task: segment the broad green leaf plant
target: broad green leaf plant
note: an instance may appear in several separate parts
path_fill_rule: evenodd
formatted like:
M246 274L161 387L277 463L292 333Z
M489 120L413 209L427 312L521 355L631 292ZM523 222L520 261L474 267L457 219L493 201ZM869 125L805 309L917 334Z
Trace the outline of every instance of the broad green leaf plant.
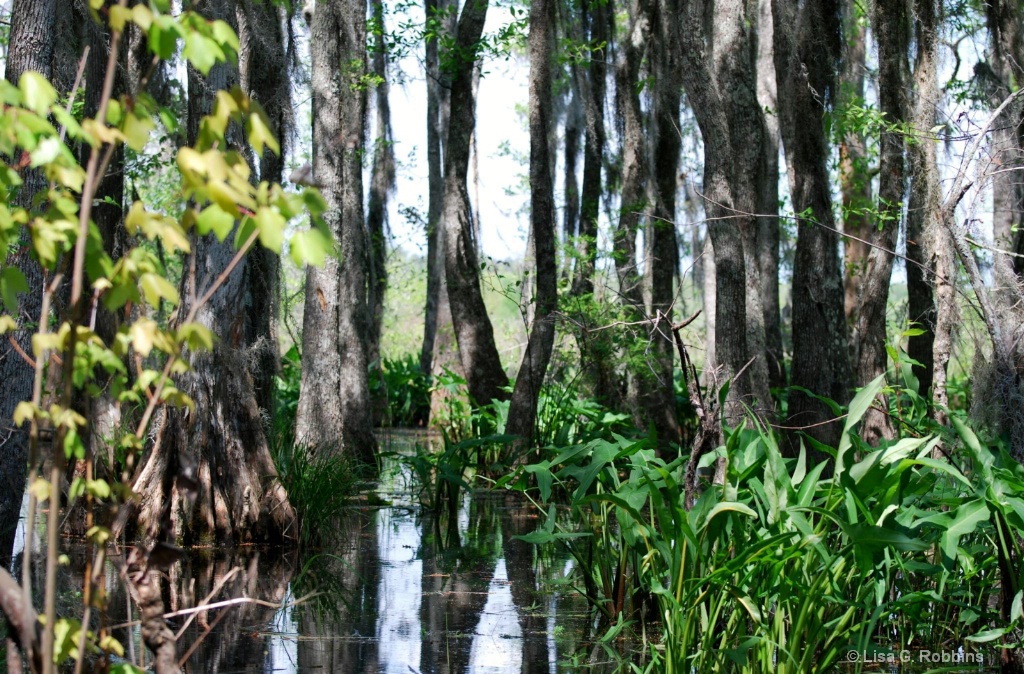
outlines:
M10 604L2 607L16 630L22 651L34 671L51 672L73 658L78 673L87 657L123 656L122 647L107 631L90 631L94 612L104 611L103 575L105 546L112 533L92 518L93 508L130 497L130 485L93 477L92 457L86 451L87 420L72 405L77 396L98 394L97 374L102 373L116 404L141 408L137 425L116 438L118 456L132 457L142 451L155 410L162 405L191 407L193 402L175 387L172 376L188 369L183 351L212 348L217 336L195 320L198 311L215 294L245 255L256 243L281 253L289 222L309 212L314 225L292 236L290 251L297 264L319 263L334 252L330 236L318 220L326 205L315 189L292 193L266 181L255 184L243 151L229 146L224 136L231 125L244 129L253 152L281 152L263 109L238 89L218 92L214 112L203 120L197 144L177 151L176 162L188 207L178 219L151 209L141 200L128 205L123 225L136 244L115 260L105 248L91 215L98 186L120 145L142 154L165 111L143 90L117 98L111 94L123 35L130 25L144 33L155 59L171 59L180 50L193 68L206 75L215 64L238 58L239 40L227 24L187 11L172 15L168 0L126 6L126 0L106 9L103 0L89 0L96 20L106 19L110 29L110 52L97 115L81 121L58 103L59 93L42 75L27 71L16 85L0 80L0 251L29 248L44 277L42 308L25 362L35 371L33 397L17 406L14 422L27 425L30 441L29 522L40 505L49 502L44 614L37 621L31 603L34 566L27 546L22 568L20 617ZM85 476L72 485L68 499L85 498L92 558L85 575L83 614L75 618L56 615L60 489L65 463L73 458L86 464ZM157 310L161 303L175 307L181 300L152 244L157 241L166 253L190 253L190 236L233 237L237 252L227 268L191 301L188 313L164 322ZM18 296L30 287L21 269L0 258L0 334L33 327L17 324ZM29 209L16 206L12 200L23 184L22 170L42 170L49 185ZM114 339L105 342L91 326L99 306L122 318ZM60 316L54 315L55 296L68 290L69 302ZM81 165L69 143L88 149L86 165ZM37 473L43 462L51 467L48 477ZM3 570L0 585L16 583ZM46 390L46 382L60 379L56 390ZM122 663L116 671L141 671ZM125 363L137 363L134 373Z

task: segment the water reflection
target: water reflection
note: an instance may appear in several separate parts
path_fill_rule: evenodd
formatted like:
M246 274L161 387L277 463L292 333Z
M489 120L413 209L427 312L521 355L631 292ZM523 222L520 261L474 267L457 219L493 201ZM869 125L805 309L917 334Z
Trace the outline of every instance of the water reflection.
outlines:
M542 558L534 547L514 538L537 527L531 508L501 495L475 493L465 498L454 512L434 515L411 501L409 475L398 463L381 483L380 494L392 504L383 508L355 507L337 526L334 545L303 557L253 550L198 550L174 566L165 580L164 599L168 612L234 597L248 597L273 602L277 608L245 603L172 619L172 629L182 632L179 654L187 657L186 672L313 672L415 674L512 673L554 673L564 669L556 664L578 643L586 618L573 616L580 605L551 591L550 580L566 572L565 558ZM117 577L122 561L114 557L108 577L110 596L109 624L122 624L114 633L126 647L126 659L144 666L147 656L135 620L133 604ZM296 606L289 602L312 591L318 596Z

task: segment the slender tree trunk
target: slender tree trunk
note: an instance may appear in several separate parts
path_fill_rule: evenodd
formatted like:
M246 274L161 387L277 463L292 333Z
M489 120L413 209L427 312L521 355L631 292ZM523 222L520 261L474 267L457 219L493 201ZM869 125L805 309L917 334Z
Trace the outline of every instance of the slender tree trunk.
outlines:
M608 14L608 2L592 0L584 0L582 17L588 29L589 43L594 50L590 55L587 74L583 81L585 129L584 136L584 161L578 236L577 237L578 259L572 289L573 295L593 294L597 252L598 223L602 190L601 180L605 140L604 113L607 86Z
M919 383L919 393L928 400L936 399L934 370L936 366L933 350L937 337L936 285L941 282L929 270L938 271L936 248L945 235L937 218L941 204L935 142L929 135L937 122L939 94L937 78L938 10L935 0L915 0L914 7L917 52L914 74L914 98L911 116L914 132L921 140L907 145L910 175L910 193L907 214L907 246L908 318L925 332L908 338L907 355L923 365L915 370Z
M713 243L715 270L715 365L725 368L718 381L719 386L743 371L748 359L747 300L747 267L744 257L743 240L744 224L748 228L754 224L751 215L739 215L735 202L733 168L728 109L723 93L713 71L712 57L705 43L705 14L703 4L692 1L681 3L678 15L683 58L681 77L700 129L704 145L704 207L708 220L708 237ZM735 424L740 421L733 416L741 414L749 379L745 376L732 382L730 393L729 423ZM720 27L736 18L715 13L715 24ZM747 208L744 213L751 214L753 209Z
M285 148L294 125L285 38L280 10L271 3L260 0L241 0L236 10L240 39L239 70L240 84L243 90L263 107L271 124L271 130L281 142L282 151L279 156L268 149L258 158L258 174L261 181L280 183L283 179ZM279 255L271 250L259 247L250 253L253 307L246 321L246 341L253 353L250 370L252 376L257 404L267 415L273 412L274 377L278 374L278 321L280 302L280 270Z
M1019 4L1005 0L990 0L985 6L990 45L989 54L990 68L983 63L976 66L975 73L987 88L992 107L998 106L1015 87L1019 87L1024 79L1024 38L1022 26L1022 12ZM1013 251L1020 237L1019 233L1024 219L1024 187L1015 170L1003 170L992 175L993 205L993 231L996 248ZM1021 127L1024 108L1018 101L1004 111L1003 117L993 130L993 162L997 168L1019 168L1024 161L1024 131ZM993 264L997 291L994 298L1002 304L1012 306L1018 281L1015 266L1021 265L1019 260L1010 262L1005 255L999 255Z
M380 34L375 36L376 43L373 53L372 66L373 74L379 79L375 89L376 117L376 130L368 205L367 227L369 235L369 289L368 298L369 309L368 360L371 367L380 367L380 347L385 295L388 283L386 264L388 235L386 230L388 197L395 187L395 163L390 116L385 19L382 2L376 2L373 6L374 15Z
M844 310L848 325L854 327L857 323L857 312L860 300L862 280L870 248L866 242L871 235L873 220L871 216L874 206L870 165L863 128L846 128L839 146L840 169L839 173L843 210L842 215L843 231L849 238L844 238ZM865 105L865 79L867 75L865 28L856 16L865 11L853 0L843 0L843 16L850 17L846 24L844 57L839 79L839 97L846 106ZM850 339L853 360L857 361L858 339Z
M838 57L841 38L840 9L836 0L800 4L795 0L773 0L775 61L780 104L780 125L786 155L792 203L795 212L811 214L799 222L793 280L793 355L791 383L844 405L849 400L850 374L842 280L827 164L829 151L823 123L829 93L835 90ZM808 395L794 390L789 397L789 425L806 427L809 434L827 445L837 446L842 428L839 423L822 423L834 418L827 406ZM795 451L799 441L795 435L789 451Z
M758 247L756 251L760 274L768 379L771 388L783 388L786 384L782 339L779 278L780 247L779 204L779 162L780 138L776 78L773 59L773 20L770 0L759 0L759 11L756 66L757 74L757 99L764 111L764 142L762 172L759 196L761 201L757 212L763 215L758 222Z
M581 131L580 125L582 114L580 106L578 85L575 78L570 75L568 102L565 113L564 139L564 209L563 240L565 253L562 264L562 276L568 279L572 273L574 257L570 251L578 233L580 210L580 196L577 172Z
M427 248L426 256L427 268L427 293L425 310L424 335L420 358L420 369L423 374L432 374L436 338L439 327L439 312L444 275L444 250L441 241L442 220L444 207L443 140L447 127L445 119L447 82L442 82L437 37L429 37L425 41L425 58L427 93L427 149L428 183ZM428 33L446 20L438 13L447 7L447 3L438 4L438 0L424 0ZM450 317L450 312L444 316Z
M109 166L98 187L92 212L92 218L101 236L104 251L114 261L119 259L126 245L127 232L122 227L124 211L124 149L120 146L114 150ZM114 438L121 420L121 408L107 386L109 380L101 368L97 373L97 383L102 392L98 394L81 394L75 403L89 420L89 441L87 450L91 456L105 454L106 466L114 467ZM81 21L82 43L90 47L84 75L85 104L83 113L86 118L95 117L99 107L105 73L109 56L109 30L93 21L83 9L77 9L76 13ZM126 66L138 27L129 24L126 28L129 48L121 53L112 93L115 99L126 93L133 94L139 83L130 80ZM107 344L113 344L120 322L116 313L107 310L100 304L96 305L94 322L96 333ZM81 148L82 166L86 165L89 147ZM72 53L77 49L68 49Z
M646 0L632 0L627 3L628 19L626 39L619 45L619 61L615 70L617 111L622 123L622 182L619 217L613 240L613 254L621 298L626 305L632 307L635 315L642 315L644 307L641 284L637 269L636 252L637 235L647 206L646 192L648 155L642 120L643 115L638 88L642 63L648 40L650 27Z
M756 43L758 18L744 0L718 0L715 4L714 22L711 31L715 75L728 126L731 155L729 170L734 212L732 222L726 221L725 226L738 226L742 242L746 342L740 367L746 369L741 377L731 385L747 398L745 402L754 410L764 411L771 410L764 302L760 262L761 249L767 246L761 236L761 218L756 217L760 206L771 201L764 172L768 150L763 110L757 98L757 58ZM729 337L724 331L719 333L720 339Z
M859 343L858 359L855 364L857 385L863 386L887 370L887 346L886 313L894 256L901 218L905 185L904 138L902 133L882 129L880 141L880 166L878 215L880 222L870 233L869 240L874 244L868 252L861 285L860 301L858 306L856 339ZM904 3L876 3L874 23L878 44L880 112L885 115L887 124L902 125L907 118L903 89L908 80L906 58L909 26ZM872 407L866 414L861 427L862 436L870 445L895 436L895 430L886 412Z
M0 381L4 382L0 396L0 513L0 564L7 568L11 553L25 488L28 458L28 439L26 430L13 425L13 413L19 403L31 398L34 375L34 368L20 356L10 340L14 341L24 353L32 353L31 337L39 323L44 279L42 267L30 255L31 246L28 240L28 229L23 228L23 239L16 250L7 256L6 265L20 270L27 282L28 290L18 296L18 307L6 307L5 313L15 314L19 329L3 337L0 343ZM49 78L55 35L56 0L15 0L12 9L8 54L5 75L7 80L16 86L22 74L33 70ZM23 184L12 200L14 205L24 208L31 208L34 195L47 188L47 181L40 170L28 169L21 173Z
M536 265L535 284L535 305L528 342L514 387L508 414L506 433L526 438L528 442L532 440L540 391L552 352L555 334L554 312L557 308L557 274L555 216L550 140L552 103L552 83L551 64L554 18L553 0L531 0L529 22L530 93L529 98L530 144L531 231Z
M678 249L675 230L675 213L678 167L681 139L679 133L679 116L681 95L677 73L679 69L678 43L674 39L675 3L670 0L660 0L654 5L649 56L654 80L651 115L652 129L651 159L654 196L654 217L649 220L647 234L650 239L650 253L645 270L651 289L650 316L659 319L650 332L650 355L641 385L641 404L647 409L662 449L679 442L680 436L673 380L674 348L669 324L672 320L673 284L678 258Z
M650 3L646 0L631 0L626 3L627 21L625 37L618 46L618 62L615 69L615 98L618 117L621 123L621 153L622 163L620 209L613 238L613 256L619 291L619 301L624 306L626 321L639 321L646 316L642 279L639 273L636 251L637 237L648 210L648 170L650 162L644 128L639 86L643 61L650 35ZM626 370L626 404L638 428L647 428L652 421L651 411L643 403L647 377L646 364L639 362ZM630 353L627 346L626 353L627 363L637 361L636 353Z
M359 83L366 72L366 6L355 0L332 0L315 4L311 32L313 108L314 174L329 208L323 216L340 247L341 259L329 258L324 267L307 269L303 338L302 384L296 420L296 441L323 451L340 450L367 463L373 463L377 444L373 434L367 359L367 245L364 226L361 158L365 132L365 93Z
M475 104L472 79L476 46L480 40L487 11L487 0L468 0L462 9L457 30L456 49L452 55L458 59L453 67L450 96L451 108L444 169L445 185L444 207L445 271L450 306L462 364L466 375L470 397L475 405L485 405L496 399L506 400L508 380L501 363L494 340L493 331L480 290L479 268L467 182L470 141L474 126Z

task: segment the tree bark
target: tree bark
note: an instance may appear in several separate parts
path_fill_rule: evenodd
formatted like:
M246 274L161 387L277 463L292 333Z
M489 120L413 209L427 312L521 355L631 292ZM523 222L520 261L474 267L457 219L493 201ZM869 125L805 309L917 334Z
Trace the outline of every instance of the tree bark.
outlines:
M609 37L608 24L608 2L583 0L582 21L586 24L588 41L591 49L586 75L579 78L584 101L584 161L577 241L577 262L572 289L572 295L593 295L597 253L598 222L602 190L601 180L605 140L604 113L607 85L607 54Z
M659 0L654 4L649 56L654 80L651 116L652 136L651 157L654 194L654 217L649 220L647 234L650 240L650 254L645 269L651 289L650 315L657 320L650 332L650 362L645 364L641 401L648 411L662 451L671 443L679 443L680 437L673 380L674 349L670 326L674 296L673 285L678 259L678 250L675 227L675 214L678 165L681 142L678 130L681 95L677 73L679 69L678 43L674 39L676 6L672 0Z
M219 338L211 352L185 352L190 371L179 378L176 385L195 402L195 412L169 408L132 488L138 499L124 508L119 521L135 525L133 534L158 539L170 536L187 544L203 541L226 543L282 540L288 536L295 517L285 491L276 477L248 364L253 335L259 333L250 323L255 308L265 306L257 290L263 283L253 277L265 273L253 259L243 258L221 287L197 313L195 320ZM232 235L221 241L211 235L192 238L192 252L185 262L180 294L179 315L188 315L196 298L225 270L236 254ZM189 67L187 133L190 145L197 142L202 117L212 111L217 91L228 89L239 81L234 67L223 63L214 66L205 78ZM230 0L207 0L192 7L210 20L223 20L237 28L234 2ZM229 141L237 147L245 147L239 128L228 128ZM259 334L255 341L266 340L266 334Z
M848 325L852 327L857 325L857 312L860 300L862 280L869 250L867 241L871 234L873 224L871 215L874 205L870 163L868 158L864 130L860 128L846 128L839 144L840 169L839 173L842 204L842 221L844 234L851 238L844 238L844 310ZM839 98L843 106L865 106L865 79L867 74L865 29L856 14L864 12L854 0L843 0L843 15L851 18L846 23L844 55L839 80ZM852 351L856 352L859 343L854 338L850 343ZM854 352L852 360L858 359Z
M890 125L902 125L907 119L903 90L908 80L906 58L909 26L903 3L896 2L888 3L876 3L874 23L878 44L879 72L879 105L885 124L880 133L880 163L878 213L879 224L871 230L868 240L873 243L868 252L861 284L855 339L859 344L856 366L856 385L864 386L887 370L887 350L886 311L896 244L901 221L905 182L904 148L905 142L902 132L891 129ZM875 445L882 439L893 439L895 431L886 411L873 407L866 414L861 426L861 435L868 444Z
M915 370L919 384L919 393L927 400L935 400L938 396L934 386L936 361L933 350L938 338L936 296L937 284L944 282L935 276L939 271L937 248L946 236L936 218L941 204L935 142L930 135L936 123L940 96L937 83L938 47L937 23L938 11L935 0L915 0L917 54L914 75L914 98L911 115L914 131L921 140L907 145L911 187L907 215L907 245L908 319L922 329L924 334L908 337L907 355L923 365ZM954 310L947 306L944 311Z
M376 125L368 204L367 227L369 235L369 291L368 295L369 315L369 326L367 357L371 367L380 368L380 347L385 295L388 284L388 275L386 266L387 250L387 214L388 198L395 187L395 161L391 130L385 20L382 2L376 2L373 6L374 15L379 31L373 52L372 67L373 74L378 78L375 89Z
M271 130L280 141L282 150L280 156L267 148L257 159L259 180L274 183L282 183L286 144L294 127L288 63L280 8L262 0L241 0L236 9L240 42L239 65L240 84L244 92L262 106L271 123ZM249 263L253 265L252 282L253 307L246 323L246 342L252 352L250 367L258 407L268 415L273 413L274 378L279 370L278 336L278 321L280 302L280 269L279 254L259 246L250 253Z
M644 307L641 284L637 269L636 252L637 235L647 206L646 192L648 155L643 126L643 115L638 88L643 57L646 50L650 29L647 0L632 0L627 3L628 21L626 38L618 45L619 59L615 72L616 84L616 106L622 125L621 153L622 157L622 182L619 217L613 240L613 254L621 299L628 306L632 307L635 316L642 315Z
M759 266L769 387L781 390L786 384L781 319L779 276L780 255L779 194L779 163L780 137L776 78L774 66L773 23L770 0L758 0L759 7L756 66L757 74L757 98L764 112L764 139L762 173L758 194L761 202L757 212L763 216L758 219L758 245L756 252Z
M827 164L830 151L822 122L830 93L835 91L836 73L841 39L840 8L836 0L802 4L794 0L773 0L775 61L780 103L780 125L784 144L793 208L797 214L809 214L799 222L793 280L793 355L791 383L844 405L849 400L850 374L842 280ZM805 427L812 437L828 445L836 447L842 430L841 423L823 423L835 418L827 406L808 395L794 390L789 397L789 425ZM793 434L787 451L795 452L799 446L799 438ZM826 457L813 455L817 461Z
M0 564L8 567L24 493L29 456L27 431L13 425L13 413L19 403L31 398L35 371L17 352L9 340L13 340L24 353L32 353L31 337L40 320L44 279L42 267L31 256L28 229L24 227L18 248L6 257L6 265L20 270L27 282L28 290L18 296L17 315L18 329L4 337L0 343L0 381L4 382L0 396L0 513ZM49 78L55 38L56 0L15 0L12 7L8 54L5 77L16 87L22 74L33 70ZM34 195L47 188L47 180L40 169L26 169L21 174L23 184L11 201L19 207L30 209Z
M748 269L744 254L744 230L748 231L755 225L753 191L748 189L747 196L751 199L744 210L734 203L741 176L739 169L732 167L733 149L730 139L730 110L722 86L732 78L730 65L715 58L739 45L728 46L739 38L735 26L725 27L740 18L738 4L725 2L715 4L714 31L705 25L704 3L691 1L680 3L678 32L683 54L681 77L700 129L704 145L704 207L708 222L708 235L713 244L715 268L715 364L724 368L718 385L733 379L729 392L728 423L738 424L748 394L753 392L748 374L736 379L749 360L747 313ZM723 29L721 47L708 48L704 35L719 37L719 29ZM760 142L759 134L752 142L756 152ZM755 158L754 171L760 165Z
M314 174L329 207L323 216L340 248L341 258L329 258L323 268L307 269L303 338L302 382L296 421L296 441L321 451L340 451L369 464L375 460L376 442L373 434L367 358L367 283L361 158L365 132L365 93L361 80L366 71L366 6L355 0L332 0L316 4L311 31L313 110Z
M506 425L506 433L524 438L527 449L533 437L540 391L551 356L555 334L554 312L557 308L557 274L555 216L550 140L552 103L551 55L553 42L554 9L552 0L532 0L530 7L528 44L530 63L529 115L530 123L530 154L531 230L536 271L535 278L535 304L529 337L512 395Z
M473 93L473 71L477 46L481 36L488 6L487 0L467 0L459 19L451 76L450 113L444 170L445 275L454 328L471 399L474 405L487 405L493 400L506 400L508 381L495 345L493 330L480 290L479 267L467 182L470 141L474 126L475 104Z
M425 41L425 60L427 99L426 103L428 184L427 247L426 257L427 271L427 294L425 306L424 336L421 349L420 368L423 374L432 374L434 344L438 328L439 293L444 275L443 266L444 257L439 243L442 223L444 196L444 182L442 156L442 126L440 118L442 106L443 89L440 82L441 72L439 65L438 40L431 33L432 27L442 20L438 15L438 0L424 0L428 36Z

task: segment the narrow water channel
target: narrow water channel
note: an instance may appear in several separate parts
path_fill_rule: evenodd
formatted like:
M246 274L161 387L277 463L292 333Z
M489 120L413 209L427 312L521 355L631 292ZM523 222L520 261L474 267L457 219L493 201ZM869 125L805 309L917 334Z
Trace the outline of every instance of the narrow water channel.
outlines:
M243 603L169 619L173 629L180 631L179 648L187 672L317 672L409 674L514 673L554 673L568 671L587 624L587 610L572 591L558 584L572 567L566 558L539 551L514 537L534 530L537 522L529 506L500 494L475 491L464 496L452 518L432 514L417 502L411 474L403 462L389 458L376 492L385 506L354 505L331 533L334 542L325 549L299 554L253 549L197 549L172 567L165 584L164 599L168 612L241 597L260 600L271 605ZM113 555L108 570L109 611L106 619L125 648L125 659L145 667L150 656L141 641L134 604L118 577L124 559ZM81 587L82 552L71 550L71 570L62 578L67 614L76 614L74 588ZM386 440L394 454L412 451L416 443L428 440L421 434L392 433Z

